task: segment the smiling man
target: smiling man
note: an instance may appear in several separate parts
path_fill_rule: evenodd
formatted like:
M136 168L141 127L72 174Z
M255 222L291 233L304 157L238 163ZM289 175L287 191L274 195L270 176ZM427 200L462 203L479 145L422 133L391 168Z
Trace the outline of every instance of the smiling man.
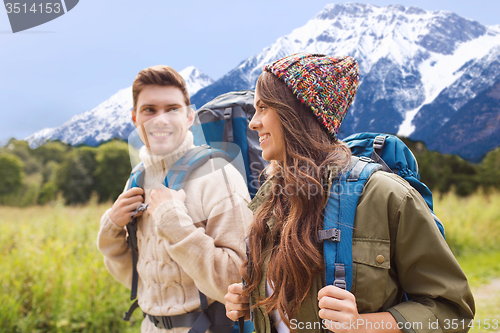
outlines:
M204 331L211 325L210 331L223 332L212 322L221 314L214 314L224 300L228 285L240 281L239 269L245 256L244 233L252 220L252 212L246 207L250 199L245 181L237 169L220 157L211 159L192 173L182 191L175 191L160 185L174 163L195 147L193 143L193 135L189 129L195 119L184 79L169 66L153 66L140 71L133 84L133 101L132 120L144 145L139 153L145 172L143 188L134 187L124 191L102 217L98 240L98 247L102 254L108 271L126 287L131 288L133 267L132 250L128 247L126 226L140 204L148 203L147 211L137 213L138 275L138 303L145 316L142 325L142 332L187 332L195 325L197 332ZM208 311L210 323L199 324L205 320L200 309L206 298L209 306ZM224 306L220 309L225 317Z
M173 86L145 85L141 90L137 97L137 102L132 112L132 118L135 126L138 128L141 139L150 148L153 155L163 155L171 152L181 145L186 138L186 135L194 119L194 112L191 107L186 105L185 98L183 93L180 88Z

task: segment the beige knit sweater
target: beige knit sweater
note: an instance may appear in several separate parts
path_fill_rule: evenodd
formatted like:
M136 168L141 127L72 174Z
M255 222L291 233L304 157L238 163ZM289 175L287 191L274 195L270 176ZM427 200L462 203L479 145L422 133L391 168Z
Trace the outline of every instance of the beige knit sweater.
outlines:
M245 255L244 237L253 217L252 212L246 207L250 200L246 184L240 173L231 165L221 159L212 159L195 171L184 189L186 193L186 201L172 200L163 202L151 215L146 212L138 219L138 240L139 256L137 268L139 273L138 294L140 308L146 313L153 315L176 315L198 310L200 306L198 290L206 295L210 304L215 300L224 303L224 297L230 284L241 281L239 270ZM126 241L126 229L118 226L111 221L107 211L102 217L100 230L98 236L98 248L104 256L104 262L109 272L121 283L130 289L132 277L132 255ZM186 138L176 151L160 158L150 158L144 149L139 156L146 167L145 188L145 203L149 201L151 190L162 182L169 168L190 148L194 147L192 133L188 132ZM142 324L142 332L166 332L157 328L146 317ZM190 328L175 328L169 331L176 333L187 332ZM222 169L212 171L214 164L225 165ZM124 307L128 306L124 299Z

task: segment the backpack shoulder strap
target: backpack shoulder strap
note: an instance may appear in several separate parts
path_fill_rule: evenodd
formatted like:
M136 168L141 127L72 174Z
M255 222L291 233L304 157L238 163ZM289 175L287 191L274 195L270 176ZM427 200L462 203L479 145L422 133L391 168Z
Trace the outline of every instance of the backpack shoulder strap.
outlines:
M144 183L144 174L145 168L142 162L138 164L137 164L131 172L126 190L128 190L134 187L142 187Z
M137 268L138 256L137 233L137 220L135 217L126 225L127 233L127 242L129 247L132 251L132 272L131 295L130 300L133 300L137 298L138 275ZM134 169L133 169L129 178L128 184L126 190L128 190L134 187L144 187L144 180L145 168L141 161ZM124 320L129 321L132 314L138 306L138 299L132 304L128 311L125 313Z
M222 150L213 148L207 145L202 145L191 149L176 162L170 169L165 179L164 184L171 189L178 191L183 187L193 171L205 164L209 160L215 158L222 158L231 163L231 159L227 153Z
M337 177L332 185L325 210L324 224L323 229L318 234L318 241L323 241L325 262L325 279L327 284L332 284L343 289L350 291L352 286L353 271L352 256L352 240L355 214L359 198L367 181L374 172L382 169L382 166L370 159L365 157L357 157L353 156L348 170Z

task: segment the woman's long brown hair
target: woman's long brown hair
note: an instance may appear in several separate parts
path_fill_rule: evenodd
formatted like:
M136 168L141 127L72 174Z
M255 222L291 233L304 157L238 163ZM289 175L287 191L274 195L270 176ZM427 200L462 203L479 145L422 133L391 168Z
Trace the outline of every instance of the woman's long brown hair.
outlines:
M302 104L285 84L270 73L264 72L257 81L257 88L262 102L276 111L281 121L281 125L284 136L285 152L283 161L271 161L267 171L272 177L272 190L256 213L249 235L249 259L243 265L240 272L248 285L243 294L248 295L257 290L264 273L262 269L265 258L268 254L267 250L272 251L266 277L274 289L272 296L257 301L255 306L264 305L268 314L277 309L283 321L290 329L290 321L294 316L310 290L314 277L322 272L324 265L322 247L316 240L318 231L323 227L323 209L327 199L324 178L327 165L334 165L340 170L349 164L350 150L346 145L330 137L320 125L310 108ZM270 233L266 222L274 216L276 223Z

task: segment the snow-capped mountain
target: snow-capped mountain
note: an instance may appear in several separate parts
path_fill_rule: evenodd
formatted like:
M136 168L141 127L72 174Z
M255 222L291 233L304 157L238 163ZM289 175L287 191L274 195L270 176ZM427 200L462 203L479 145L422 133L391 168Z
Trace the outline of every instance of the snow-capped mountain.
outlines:
M49 140L59 140L74 145L84 144L91 146L96 146L103 142L116 138L127 139L129 135L135 128L131 120L131 111L133 107L132 92L132 86L119 91L115 94L92 110L75 116L61 126L56 128L46 128L39 131L26 138L32 148L36 148ZM179 72L186 82L187 88L190 95L194 94L200 89L214 82L210 77L193 66L190 66Z
M432 144L436 136L445 135L443 126L465 105L500 79L500 26L484 26L477 22L463 18L451 12L439 11L427 11L414 7L406 8L400 5L381 7L365 4L348 4L344 5L328 5L314 18L305 25L280 38L272 45L246 60L223 77L193 96L192 102L200 105L227 91L253 88L263 66L284 56L299 52L354 56L360 64L360 86L355 101L341 127L340 137L363 131L395 133ZM473 156L469 154L461 155L465 158L476 161L489 150L484 150ZM432 147L447 153L452 147L436 146Z
M78 145L83 144L91 146L96 146L103 142L108 141L114 138L121 138L125 139L135 128L131 120L131 111L133 106L132 99L132 89L129 87L119 91L110 98L93 109L77 115L73 117L61 126L56 128L46 128L33 134L25 139L29 144L31 148L35 148L50 140L59 140L72 145Z
M188 90L191 97L201 89L213 83L214 81L213 79L193 66L190 66L179 72L179 73L184 79L188 88Z
M500 145L500 122L491 114L485 116L485 107L500 101L495 89L500 79L500 25L487 26L446 11L427 11L414 7L405 7L397 5L382 7L366 4L328 5L305 25L278 39L259 53L248 58L218 80L199 89L191 98L192 103L199 107L219 95L228 91L254 88L256 80L264 65L290 54L300 52L355 56L360 65L360 86L354 102L340 129L341 138L353 133L364 131L396 133L423 141L431 148L443 152L454 152L469 160L478 161L489 150ZM121 137L128 130L116 123L108 122L102 127L91 125L91 117L100 117L98 110L106 108L109 115L116 121L113 108L118 109L120 104L112 103L113 97L92 111L75 117L81 124L71 121L57 129L47 129L32 135L45 139L58 138L67 142L93 144L115 137ZM459 145L456 140L458 133L467 134L467 140ZM75 139L66 141L66 132L73 130ZM187 81L194 70L187 68L183 74ZM476 135L472 130L481 130L481 135ZM489 128L482 131L481 126Z

